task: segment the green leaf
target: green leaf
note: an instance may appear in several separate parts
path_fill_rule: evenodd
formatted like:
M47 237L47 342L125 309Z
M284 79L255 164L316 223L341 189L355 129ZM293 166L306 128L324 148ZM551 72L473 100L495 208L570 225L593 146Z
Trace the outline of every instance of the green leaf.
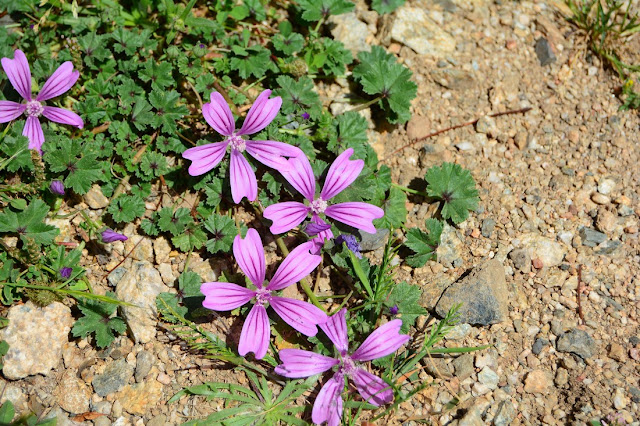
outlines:
M148 60L139 74L141 80L145 82L151 81L151 89L160 91L175 84L175 80L172 74L173 69L169 62L165 62L157 63L153 60Z
M54 226L45 224L44 221L50 208L41 200L37 199L30 203L26 209L18 213L5 209L0 215L0 233L7 233L18 234L23 242L32 241L39 245L43 245L51 244L60 231Z
M188 109L182 105L176 105L177 101L180 97L179 93L175 91L161 91L153 90L149 96L149 100L150 102L156 110L151 121L151 125L155 128L162 126L162 131L174 134L177 130L177 120L181 119L183 116L189 113Z
M308 112L312 119L320 118L322 107L318 94L314 90L314 83L309 77L302 77L297 81L288 76L282 75L275 80L281 88L274 91L274 95L282 97L282 108L281 113L285 115L290 114L298 114L302 112Z
M409 284L403 281L395 286L391 292L385 304L388 307L398 306L398 314L402 321L401 332L406 333L415 322L418 316L427 314L427 311L419 303L421 296L421 290L419 286Z
M409 69L398 63L394 55L387 53L381 46L373 46L371 52L361 52L358 56L360 63L353 70L353 75L361 84L365 93L382 97L380 103L387 116L389 122L395 124L401 124L409 121L411 101L416 97L417 85L410 80L412 74Z
M164 292L159 294L156 298L156 306L159 312L162 312L162 316L164 320L171 322L176 322L179 320L171 312L171 311L166 308L165 303L172 310L177 314L183 317L188 313L188 309L184 306L180 306L179 303L178 295L173 293Z
M302 18L307 21L314 22L324 18L325 19L330 15L337 15L349 12L353 10L355 6L355 4L349 1L343 0L301 0L297 3L302 10Z
M156 152L148 152L143 156L139 166L136 170L136 174L137 176L146 180L151 180L165 174L168 170L168 164L165 156Z
M382 218L372 221L377 228L383 227L384 228L398 228L402 226L406 220L407 214L406 204L407 198L406 194L401 190L392 186L389 192L389 196L382 206L385 214Z
M417 254L407 257L407 263L413 267L422 267L429 260L436 258L436 251L440 243L440 239L443 228L443 222L430 218L426 220L426 233L417 228L409 229L407 233L407 240L405 245Z
M199 297L203 295L200 291L200 287L202 283L202 279L198 274L194 272L189 270L185 270L180 276L178 280L178 287L183 298L184 297Z
M300 51L304 45L304 38L301 34L297 33L292 33L286 36L280 33L275 35L272 40L274 48L279 51L287 55L291 55L296 52Z
M31 157L31 153L28 147L29 142L27 138L21 135L12 136L7 134L3 139L0 145L0 151L6 160L0 161L0 170L2 170L4 164L7 171L14 172L20 170L28 171L33 169L33 163Z
M12 424L13 417L15 416L15 410L13 404L10 400L6 400L0 407L0 424L8 425ZM2 342L5 343L7 342Z
M186 252L199 249L206 243L207 239L206 233L198 226L194 222L187 227L184 232L179 235L172 238L172 243L179 249L184 252Z
M110 204L107 210L111 214L114 221L119 223L126 222L132 222L135 218L142 217L146 210L144 201L141 197L132 195L121 195Z
M381 14L385 14L393 12L396 9L404 4L406 0L372 0L371 5L372 9Z
M154 114L151 112L152 108L145 98L141 96L136 98L134 106L132 111L130 120L133 124L138 130L145 130L148 125L150 125L155 118Z
M477 209L479 201L477 189L475 187L475 182L469 170L463 169L460 165L446 162L439 166L434 166L429 169L425 175L425 179L428 183L427 190L428 195L442 202L441 216L445 219L450 219L456 224L463 222L468 218L469 212Z
M237 70L241 78L245 79L252 75L257 78L262 77L269 69L273 69L273 63L270 58L270 53L267 49L260 45L255 45L246 49L246 53L232 58L230 62L231 69Z
M82 194L88 192L92 185L94 183L103 177L103 163L96 160L96 153L85 149L81 144L81 140L77 139L60 138L56 142L51 144L51 149L45 151L44 158L45 162L49 164L50 170L54 172L69 172L64 180L65 187L72 188L75 193Z
M204 223L204 227L212 234L212 238L205 243L208 251L213 254L220 252L230 252L234 240L238 232L234 220L227 216L220 215L213 213Z
M168 232L174 236L181 234L190 223L193 223L193 219L188 208L178 208L174 213L170 207L164 207L158 213L157 225L162 232Z
M81 299L78 302L78 306L84 315L76 321L71 331L74 336L79 337L84 337L90 334L95 334L96 344L99 348L104 348L110 345L113 341L116 334L123 334L126 330L126 324L123 319L116 317L112 317L117 308L116 304L107 303L95 300ZM107 292L107 297L115 297L115 293L111 292Z

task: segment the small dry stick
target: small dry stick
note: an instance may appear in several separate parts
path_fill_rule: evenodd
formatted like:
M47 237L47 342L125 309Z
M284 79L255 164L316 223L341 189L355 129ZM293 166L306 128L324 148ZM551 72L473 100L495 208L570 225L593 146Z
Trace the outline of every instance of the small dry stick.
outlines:
M581 293L583 292L584 286L583 288L582 277L582 265L578 265L578 275L577 296L578 314L580 319L583 325L585 322L583 310L581 302Z
M449 131L464 127L471 125L475 125L479 120L481 118L477 118L477 119L467 122L436 131L420 138L415 139L403 146L399 148L394 151L387 157L382 160L383 161L410 146L427 139ZM527 107L519 109L500 112L498 113L490 114L489 117L495 117L514 114L525 113L532 109L531 107Z

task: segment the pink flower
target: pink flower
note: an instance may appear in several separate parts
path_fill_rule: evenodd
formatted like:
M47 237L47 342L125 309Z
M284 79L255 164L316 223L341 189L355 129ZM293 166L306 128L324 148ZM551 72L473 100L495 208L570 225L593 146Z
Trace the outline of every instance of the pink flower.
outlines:
M52 121L59 123L72 125L78 128L83 128L83 120L74 112L61 108L49 106L45 106L43 101L56 97L68 91L75 83L79 77L79 72L73 70L73 63L68 61L59 66L46 82L34 100L31 95L31 74L29 64L22 50L15 50L14 59L2 58L1 64L11 84L27 102L22 104L10 101L0 101L0 123L10 122L25 112L27 118L22 134L29 139L29 148L42 152L41 147L44 141L43 131L38 117L42 115Z
M321 213L333 219L369 233L376 233L372 220L383 216L384 212L381 208L364 202L348 202L329 205L328 201L349 186L358 177L364 166L364 160L349 160L354 151L350 148L339 155L329 168L325 182L320 195L316 197L316 183L314 175L308 160L304 155L289 160L291 167L281 172L291 185L295 187L308 201L308 205L298 202L286 202L274 204L267 207L264 212L264 217L271 219L273 223L270 229L273 234L280 234L288 231L299 225L311 213L312 230L320 230L327 224L319 217ZM325 241L333 237L331 230L327 228L317 233L315 241Z
M236 236L233 246L234 256L240 268L257 288L255 291L235 284L223 282L210 282L201 284L201 292L206 296L202 306L217 311L228 311L239 307L253 299L255 304L248 315L241 332L238 351L241 356L245 356L248 352L253 352L257 360L263 358L267 351L270 337L270 328L266 308L269 304L285 322L304 335L313 336L317 333L316 325L323 323L327 318L326 314L316 307L303 301L275 296L275 292L283 289L305 277L320 264L321 257L310 253L312 243L308 242L296 247L283 261L267 286L263 287L266 271L264 250L260 237L255 229L249 229L245 239Z
M368 361L386 356L396 351L411 338L407 335L398 334L402 324L400 319L393 320L383 325L372 332L356 351L349 356L346 317L346 309L342 309L320 326L339 352L339 358L334 358L299 349L283 349L278 353L282 363L274 371L280 375L291 378L307 377L324 372L332 368L337 367L332 378L328 380L317 395L312 412L312 421L317 424L328 422L329 426L337 426L341 424L343 404L341 394L344 388L345 378L351 378L361 396L369 403L376 406L393 402L393 392L387 383L359 366L359 362Z
M271 90L265 90L258 97L248 113L240 130L236 131L233 116L228 105L222 96L217 92L211 92L211 102L203 105L203 115L208 124L227 138L223 141L204 145L188 149L183 153L183 157L192 161L191 165L188 170L190 175L199 176L213 169L224 158L227 146L231 145L230 176L232 197L235 203L239 203L245 195L249 201L254 201L257 196L257 183L255 173L242 153L246 151L257 160L269 167L282 171L289 165L284 157L294 157L302 154L301 149L285 143L273 141L260 141L246 140L242 136L259 132L267 126L277 115L283 101L279 96L269 100Z

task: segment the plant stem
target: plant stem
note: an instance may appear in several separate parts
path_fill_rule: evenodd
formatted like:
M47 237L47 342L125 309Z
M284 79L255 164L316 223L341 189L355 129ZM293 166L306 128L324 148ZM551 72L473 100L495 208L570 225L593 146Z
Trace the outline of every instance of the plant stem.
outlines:
M426 192L422 191L415 190L393 183L392 182L391 186L399 189L405 192L426 197L430 197L429 196Z
M363 110L381 100L384 97L381 95L371 100L357 106L356 107L349 110L344 111L338 114L339 115L343 114L347 112L355 112Z

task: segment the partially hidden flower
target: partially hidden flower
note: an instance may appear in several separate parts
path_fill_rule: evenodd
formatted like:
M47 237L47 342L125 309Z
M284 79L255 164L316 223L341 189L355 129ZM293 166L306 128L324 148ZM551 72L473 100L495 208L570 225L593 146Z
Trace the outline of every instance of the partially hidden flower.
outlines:
M328 201L345 189L358 177L364 166L364 160L349 160L354 150L350 148L339 155L329 168L320 196L316 196L316 181L309 162L305 155L289 159L291 166L281 172L288 182L306 198L308 204L293 201L273 204L267 207L264 212L264 217L271 219L273 223L270 229L273 234L280 234L288 231L301 224L311 213L311 225L327 225L319 215L323 214L340 222L369 233L376 233L372 220L383 217L384 211L380 208L365 202L347 202L330 205ZM333 237L332 231L328 228L317 234L319 238L325 241Z
M128 240L128 237L122 234L116 232L111 229L107 229L101 233L102 241L105 243L109 243L117 241L124 241Z
M333 343L338 352L338 357L334 358L299 349L282 349L279 353L281 364L275 368L275 372L285 377L294 378L302 378L321 373L333 368L335 372L332 378L325 383L318 394L312 410L312 421L317 424L328 422L329 426L337 426L341 424L343 403L341 395L347 378L352 379L361 396L369 403L376 406L393 402L393 391L385 381L364 369L359 363L384 357L396 351L411 338L407 335L399 334L402 323L400 319L392 320L373 331L353 354L349 354L346 318L346 309L343 309L319 326Z
M398 314L399 310L399 308L396 304L389 308L389 314L394 316Z
M52 181L49 188L52 193L59 196L64 196L65 194L65 190L63 182L59 180L56 180Z
M240 130L236 130L232 113L228 105L220 93L216 92L211 92L211 102L203 105L202 113L207 123L219 133L226 137L225 141L207 144L188 149L182 154L184 158L193 161L188 170L190 175L197 176L204 174L217 166L224 157L228 146L231 146L230 171L230 178L232 198L235 203L239 203L244 197L253 202L257 196L257 182L255 173L243 154L244 150L257 160L268 167L282 171L288 167L287 157L293 157L302 155L302 151L297 147L281 142L266 140L247 140L244 136L259 132L265 128L277 115L282 103L280 96L269 99L271 91L266 89L258 97L250 109Z
M264 251L261 239L255 229L249 229L245 239L236 236L233 245L234 256L240 268L257 289L253 290L235 284L223 282L209 282L201 284L201 292L206 296L202 306L215 311L229 311L239 307L253 300L254 305L246 318L240 336L238 351L241 357L252 351L257 359L263 358L266 354L270 338L270 327L266 309L269 304L285 322L304 335L313 336L317 333L317 325L326 321L327 317L323 311L307 302L277 296L275 293L297 282L306 276L320 264L321 257L310 253L312 242L304 243L292 250L280 265L268 284L264 286L266 269Z
M31 74L29 64L25 55L21 50L15 50L14 59L2 58L1 64L9 80L18 93L27 101L23 104L4 100L0 101L0 123L12 121L24 113L27 117L22 134L29 139L29 149L35 149L42 153L41 147L44 141L44 134L39 119L41 115L54 122L71 125L81 129L84 124L82 119L75 113L66 109L44 105L44 101L58 96L68 91L75 83L79 77L79 71L74 71L72 62L67 61L60 65L45 83L36 98L32 98L31 85Z
M354 253L355 256L360 259L363 257L360 251L361 248L355 236L350 234L340 234L336 239L336 244L342 244L342 243L346 244L348 250Z
M64 267L59 270L59 272L60 276L65 279L71 278L70 277L72 273L72 268L68 267Z

